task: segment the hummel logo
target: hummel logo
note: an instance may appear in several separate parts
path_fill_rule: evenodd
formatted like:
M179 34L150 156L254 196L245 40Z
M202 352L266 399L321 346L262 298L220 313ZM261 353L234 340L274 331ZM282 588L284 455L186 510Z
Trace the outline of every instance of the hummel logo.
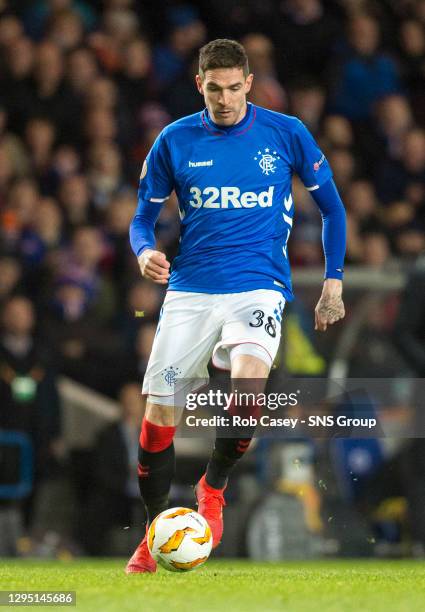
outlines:
M195 162L189 161L188 164L189 167L198 167L213 166L213 161L211 158L211 160Z

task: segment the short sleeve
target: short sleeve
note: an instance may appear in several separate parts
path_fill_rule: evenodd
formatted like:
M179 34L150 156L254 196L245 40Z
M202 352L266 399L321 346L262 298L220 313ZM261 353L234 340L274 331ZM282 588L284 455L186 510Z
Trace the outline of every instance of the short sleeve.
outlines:
M163 131L155 141L143 164L139 186L139 199L147 200L153 202L163 202L169 197L174 187L174 182L170 156L168 147Z
M332 172L328 162L325 156L318 146L315 140L309 131L300 120L293 134L292 144L293 158L293 165L294 169L301 179L306 188L311 191L317 189L332 177Z

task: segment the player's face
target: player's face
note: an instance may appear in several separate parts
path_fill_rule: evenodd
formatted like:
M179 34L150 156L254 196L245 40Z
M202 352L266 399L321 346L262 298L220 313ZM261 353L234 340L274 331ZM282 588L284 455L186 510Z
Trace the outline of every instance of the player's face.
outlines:
M202 76L196 74L196 81L199 92L204 96L206 106L212 120L219 125L229 126L237 123L242 120L246 112L246 95L250 91L253 78L252 73L245 77L242 68L236 67L234 68L219 68L206 71Z

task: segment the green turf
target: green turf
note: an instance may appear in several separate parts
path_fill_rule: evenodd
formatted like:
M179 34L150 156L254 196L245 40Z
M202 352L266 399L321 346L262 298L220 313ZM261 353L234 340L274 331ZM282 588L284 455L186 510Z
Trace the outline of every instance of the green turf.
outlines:
M318 611L357 612L418 612L425 609L425 563L418 561L368 561L344 560L308 562L256 563L248 561L210 561L202 568L186 574L174 574L160 569L156 575L135 575L127 576L123 573L124 561L107 559L54 562L0 560L0 589L5 590L75 590L77 594L77 610L93 612L125 611L150 612L204 612L217 611L224 612L273 611L278 610L290 612ZM65 610L68 608L39 606L40 610Z

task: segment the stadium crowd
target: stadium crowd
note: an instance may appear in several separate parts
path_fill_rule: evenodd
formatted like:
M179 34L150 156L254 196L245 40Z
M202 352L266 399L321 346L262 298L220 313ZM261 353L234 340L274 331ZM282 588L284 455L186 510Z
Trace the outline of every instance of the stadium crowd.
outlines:
M347 263L386 270L410 264L425 248L425 0L222 0L190 2L115 0L17 0L0 2L0 428L23 428L36 442L37 474L41 476L61 458L60 406L54 378L60 373L114 398L127 383L142 379L152 343L163 291L142 279L128 240L128 228L135 210L138 179L144 158L160 130L172 120L203 109L203 102L194 85L199 47L214 37L235 37L245 45L255 79L249 100L273 110L296 115L309 127L327 156L347 210L348 228ZM294 178L296 221L289 248L292 267L322 265L321 217L305 188ZM174 195L165 204L157 226L158 247L172 257L178 248L179 223ZM38 408L44 419L34 417Z

